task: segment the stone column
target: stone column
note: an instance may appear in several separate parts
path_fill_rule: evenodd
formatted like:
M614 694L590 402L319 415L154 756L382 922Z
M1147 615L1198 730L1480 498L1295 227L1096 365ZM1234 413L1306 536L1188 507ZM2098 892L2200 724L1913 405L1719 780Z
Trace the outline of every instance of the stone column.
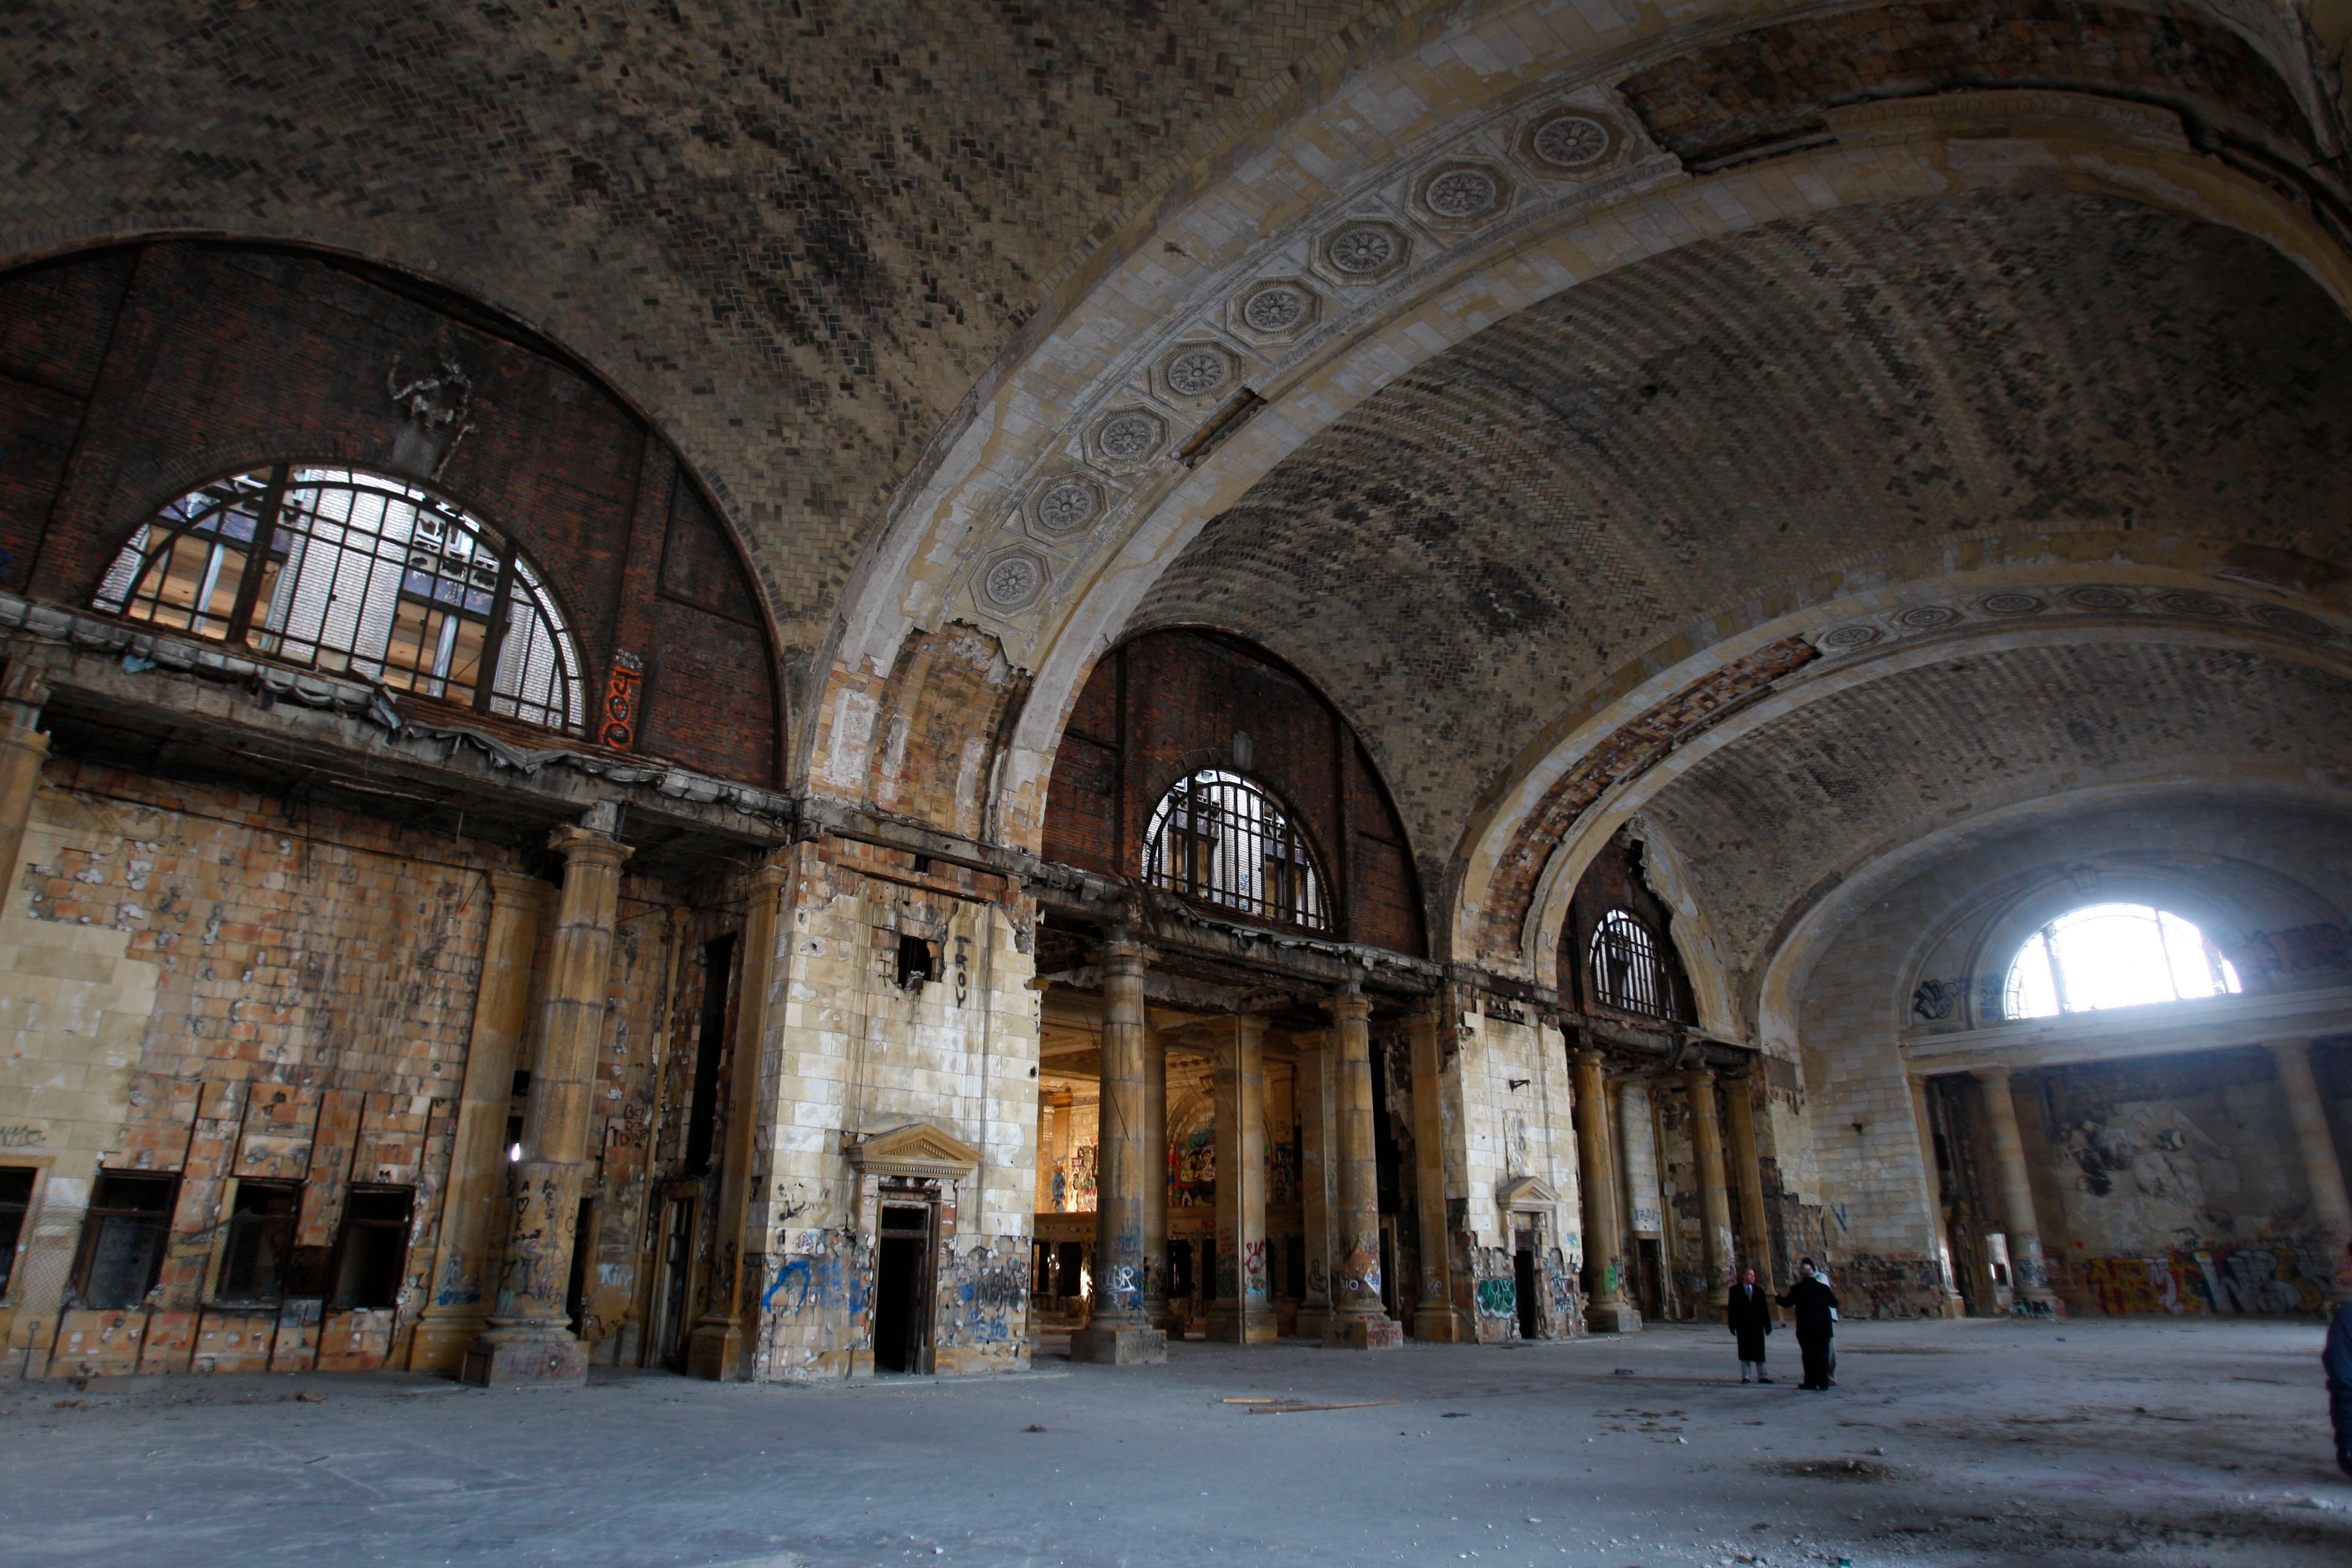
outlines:
M507 1120L524 1031L539 930L550 888L544 880L499 870L487 879L490 901L482 966L467 1055L429 1296L412 1342L408 1369L457 1375L469 1346L487 1331L500 1237L494 1227L499 1198L506 1188Z
M539 1050L526 1108L521 1161L509 1166L511 1205L503 1273L487 1332L466 1353L464 1379L485 1385L514 1382L579 1382L585 1379L586 1352L569 1325L566 1301L586 1159L596 1061L604 1034L621 866L633 853L602 826L559 828L549 841L566 859L540 1024Z
M2335 1146L2323 1100L2310 1059L2307 1041L2267 1042L2274 1061L2287 1118L2294 1131L2310 1194L2312 1225L2315 1237L2336 1271L2329 1299L2338 1301L2352 1300L2352 1268L2347 1268L2347 1243L2352 1237L2352 1199L2348 1201L2343 1166Z
M16 868L27 824L41 784L42 771L48 753L48 737L36 728L49 691L36 671L19 661L11 663L0 683L0 910L16 892Z
M1412 1115L1418 1226L1421 1240L1421 1289L1412 1324L1415 1339L1455 1343L1474 1336L1465 1332L1454 1300L1454 1271L1447 1200L1447 1170L1444 1094L1444 1030L1451 1021L1441 1006L1418 1012L1408 1022L1412 1077Z
M1921 1194L1931 1222L1931 1231L1937 1249L1939 1280L1938 1307L1943 1316L1955 1319L1966 1316L1965 1304L1957 1288L1948 1224L1943 1204L1941 1171L1937 1159L1933 1121L1927 1106L1926 1078L1916 1075L1907 1075L1920 1154Z
M1169 1300L1169 1195L1166 1040L1159 1031L1146 1028L1142 1090L1142 1120L1147 1167L1142 1187L1144 1310L1148 1323L1164 1331L1174 1324ZM1259 1206L1261 1236L1263 1231L1263 1203Z
M1743 1075L1727 1079L1726 1103L1728 1113L1730 1173L1738 1201L1740 1228L1745 1245L1739 1266L1756 1269L1759 1287L1769 1294L1775 1290L1769 1219L1761 1180L1760 1158L1755 1127L1752 1076Z
M1727 1301L1734 1252L1729 1199L1724 1171L1722 1139L1713 1070L1696 1067L1684 1074L1691 1113L1694 1152L1702 1206L1704 1258L1708 1281L1708 1307L1713 1316L1720 1321Z
M1618 1209L1620 1185L1609 1137L1608 1097L1601 1055L1589 1047L1575 1053L1574 1112L1578 1137L1580 1192L1583 1212L1585 1256L1590 1274L1587 1322L1595 1332L1636 1331L1642 1325L1641 1314L1624 1299Z
M1216 1121L1216 1237L1219 1294L1206 1315L1208 1337L1241 1343L1272 1342L1276 1336L1266 1257L1265 1218L1268 1176L1266 1166L1263 1042L1266 1026L1264 1018L1244 1015L1223 1026L1213 1072L1214 1113Z
M1097 1215L1093 1314L1089 1326L1072 1334L1070 1355L1074 1361L1122 1364L1156 1363L1166 1361L1166 1334L1149 1325L1144 1310L1144 1191L1149 1163L1143 1110L1147 1018L1143 990L1148 952L1123 930L1107 943L1100 961L1105 991L1097 1164Z
M707 1309L689 1336L687 1358L688 1374L719 1382L740 1374L746 1340L744 1276L753 1250L750 1223L752 1172L763 1115L761 1089L779 907L791 876L785 866L772 860L755 868L749 877L740 980L738 987L715 1236L719 1257ZM764 1268L764 1249L756 1254Z
M2022 1315L2049 1316L2056 1313L2057 1300L2049 1287L2022 1143L2012 1097L2011 1068L1987 1068L1974 1071L1980 1084L2010 1256L2012 1282L2012 1311Z
M1332 1279L1333 1315L1325 1343L1350 1348L1397 1348L1402 1344L1402 1327L1386 1315L1381 1294L1380 1224L1369 1039L1369 1001L1352 989L1330 999L1328 1005L1334 1019L1332 1041L1336 1156L1333 1162L1338 1203L1331 1227L1337 1258Z
M1331 1068L1332 1058L1328 1033L1318 1031L1297 1036L1297 1100L1301 1132L1300 1179L1306 1291L1297 1316L1297 1331L1301 1337L1324 1338L1331 1324L1331 1158L1333 1151Z

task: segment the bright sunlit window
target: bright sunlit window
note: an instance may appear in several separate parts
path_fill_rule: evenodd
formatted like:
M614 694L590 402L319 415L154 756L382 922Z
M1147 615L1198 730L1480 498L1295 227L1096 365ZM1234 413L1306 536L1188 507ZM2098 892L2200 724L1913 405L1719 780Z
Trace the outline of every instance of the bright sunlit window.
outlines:
M2026 942L2014 959L2007 979L2004 1013L2010 1018L2040 1017L2235 994L2242 989L2236 971L2211 940L2189 921L2150 906L2112 903L2082 908L2045 924Z

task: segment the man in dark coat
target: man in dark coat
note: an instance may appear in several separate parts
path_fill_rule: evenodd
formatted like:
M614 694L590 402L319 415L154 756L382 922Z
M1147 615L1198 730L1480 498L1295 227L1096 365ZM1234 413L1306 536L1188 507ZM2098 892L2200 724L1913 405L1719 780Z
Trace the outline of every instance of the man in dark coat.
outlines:
M1757 1272L1752 1268L1742 1270L1738 1283L1730 1289L1727 1304L1727 1325L1737 1339L1743 1384L1751 1381L1765 1384L1774 1382L1766 1373L1766 1338L1773 1330L1769 1295L1757 1284Z
M2338 1305L2332 1317L2322 1356L2329 1396L2330 1412L2339 1468L2352 1476L2352 1300Z
M1820 1391L1835 1385L1831 1374L1833 1364L1833 1330L1837 1299L1826 1282L1818 1277L1810 1258L1801 1263L1799 1279L1779 1300L1780 1305L1792 1310L1804 1372L1803 1389Z

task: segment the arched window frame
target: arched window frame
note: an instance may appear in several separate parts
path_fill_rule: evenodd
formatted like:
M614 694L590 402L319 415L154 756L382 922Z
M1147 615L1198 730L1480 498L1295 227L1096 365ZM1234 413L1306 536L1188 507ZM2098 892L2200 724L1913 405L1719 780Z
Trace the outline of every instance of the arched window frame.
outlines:
M342 676L573 734L584 726L586 697L578 643L543 574L499 531L445 497L401 479L337 465L285 462L218 479L174 499L131 533L92 598L99 611L247 650L274 662ZM268 541L259 570L249 570L257 539Z
M1244 774L1206 767L1183 775L1162 796L1153 811L1145 840L1143 872L1146 881L1188 899L1300 929L1328 932L1332 927L1328 878L1292 814L1274 793Z
M1596 1002L1618 1011L1664 1019L1676 1016L1675 990L1661 938L1640 918L1622 907L1612 907L1596 921L1587 949L1587 964Z
M2204 997L2182 995L2179 978L2180 960L2200 958L2212 988L2204 996L2242 994L2242 979L2212 937L2199 923L2162 905L2106 900L2077 905L2042 922L2016 948L2003 974L2000 1016L2005 1020L2075 1016L2111 1009L2116 1005L2160 1005ZM2165 955L2164 972L2174 996L2151 998L2146 1003L2076 1005L2069 992L2065 963L2059 950L2066 926L2079 917L2108 910L2123 915L2145 911L2155 927L2158 951ZM2057 1009L2055 1013L2028 1013L2025 1002L2029 962L2038 955L2047 965ZM2168 921L2194 934L2200 948L2194 955L2174 952L2176 934L2165 924Z

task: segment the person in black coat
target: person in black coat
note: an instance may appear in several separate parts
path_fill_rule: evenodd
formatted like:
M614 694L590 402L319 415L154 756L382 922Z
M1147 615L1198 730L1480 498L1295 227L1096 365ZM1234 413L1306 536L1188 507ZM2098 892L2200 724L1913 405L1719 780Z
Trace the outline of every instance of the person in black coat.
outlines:
M1737 1340L1743 1384L1751 1381L1765 1384L1774 1382L1766 1373L1766 1337L1773 1331L1769 1297L1758 1283L1755 1269L1743 1270L1738 1283L1732 1287L1727 1297L1726 1323Z
M1779 1300L1780 1305L1792 1310L1805 1376L1801 1387L1809 1390L1824 1390L1833 1385L1833 1336L1837 1299L1826 1282L1818 1277L1809 1258L1800 1264L1800 1279Z

